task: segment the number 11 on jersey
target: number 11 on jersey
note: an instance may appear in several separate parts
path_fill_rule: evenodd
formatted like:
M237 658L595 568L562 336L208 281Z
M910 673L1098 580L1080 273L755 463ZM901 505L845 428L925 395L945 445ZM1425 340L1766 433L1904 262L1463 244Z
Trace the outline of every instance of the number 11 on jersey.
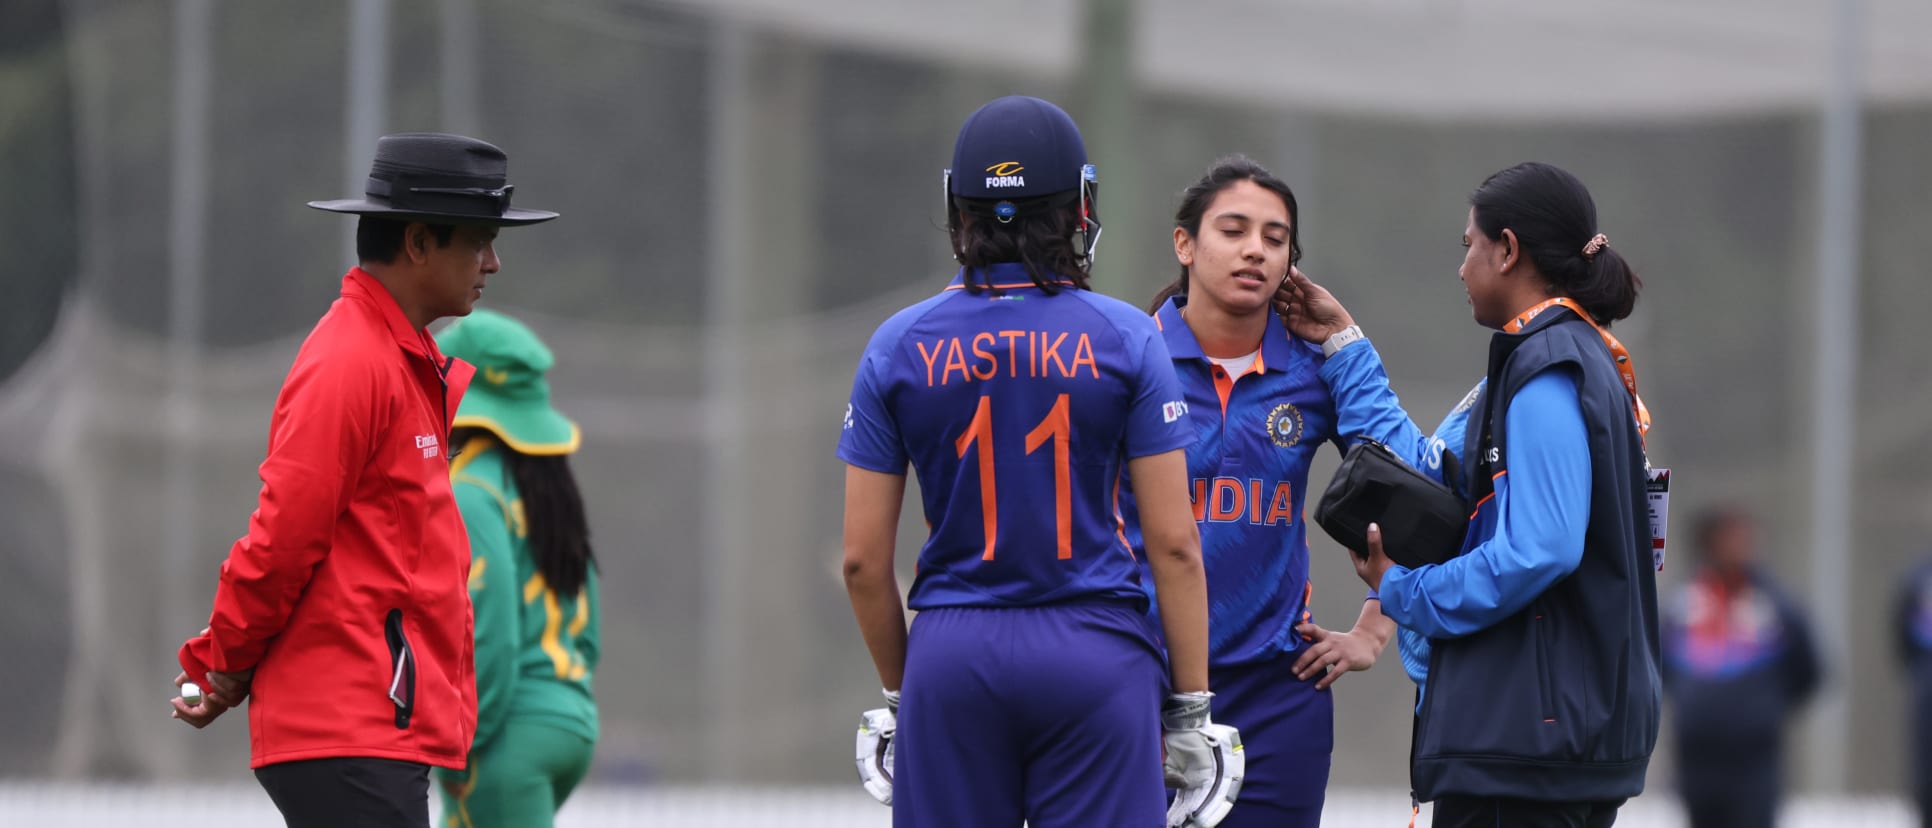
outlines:
M1053 445L1057 557L1064 560L1072 558L1072 527L1070 479L1070 422L1069 395L1062 392L1042 421L1025 436L1025 452L1030 455L1050 441ZM956 440L957 455L963 460L970 450L977 449L985 539L983 560L993 560L998 527L996 472L994 456L991 395L982 395L968 428Z

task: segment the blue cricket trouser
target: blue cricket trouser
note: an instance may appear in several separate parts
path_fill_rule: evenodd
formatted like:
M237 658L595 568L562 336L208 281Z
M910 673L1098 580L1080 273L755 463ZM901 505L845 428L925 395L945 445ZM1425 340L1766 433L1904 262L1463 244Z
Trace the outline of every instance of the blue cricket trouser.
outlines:
M1288 653L1266 661L1210 669L1213 721L1234 726L1240 731L1247 763L1239 798L1220 828L1319 828L1334 741L1334 704L1331 690L1316 690L1314 680L1297 680L1292 667L1300 653Z
M1148 616L1127 604L1084 603L1021 608L936 608L920 612L911 627L896 737L893 794L894 825L898 828L1018 828L1024 820L1030 828L1113 826L1160 828L1165 816L1159 713L1165 671Z

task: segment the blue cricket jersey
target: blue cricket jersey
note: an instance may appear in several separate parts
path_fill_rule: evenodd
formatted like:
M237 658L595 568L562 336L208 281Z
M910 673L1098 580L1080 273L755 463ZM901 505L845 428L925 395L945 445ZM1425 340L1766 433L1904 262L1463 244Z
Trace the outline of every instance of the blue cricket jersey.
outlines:
M1293 628L1309 618L1309 557L1303 516L1309 466L1318 449L1335 436L1335 407L1317 372L1322 360L1320 347L1291 338L1272 309L1258 356L1249 372L1236 378L1207 358L1180 313L1185 297L1170 299L1154 316L1185 393L1195 439L1188 453L1191 496L1201 539L1209 605L1210 665L1220 667L1265 660L1298 648L1302 641ZM1143 545L1132 495L1123 496L1129 538L1138 551Z
M1516 393L1503 420L1515 476L1535 478L1531 486L1511 487L1509 473L1493 481L1494 495L1474 505L1462 554L1447 562L1411 570L1397 565L1385 575L1380 593L1384 614L1398 622L1397 647L1405 671L1420 689L1426 685L1430 639L1464 636L1507 618L1579 565L1590 508L1590 456L1575 376L1559 369L1538 375ZM1467 433L1469 415L1487 380L1481 380L1445 418L1433 435L1425 435L1410 419L1391 389L1380 356L1365 340L1343 349L1321 366L1321 376L1336 397L1340 431L1349 438L1364 437L1382 442L1414 467L1462 492L1463 480L1444 480L1443 451L1460 451Z
M1145 602L1139 571L1119 513L1123 461L1183 448L1193 440L1185 402L1160 335L1147 315L1117 300L1067 285L1055 295L1034 287L1021 264L996 264L987 273L996 290L977 294L966 291L959 275L943 293L899 312L879 328L860 359L837 455L854 467L903 475L909 462L917 475L930 535L923 546L908 604L913 608L1028 606L1095 597Z

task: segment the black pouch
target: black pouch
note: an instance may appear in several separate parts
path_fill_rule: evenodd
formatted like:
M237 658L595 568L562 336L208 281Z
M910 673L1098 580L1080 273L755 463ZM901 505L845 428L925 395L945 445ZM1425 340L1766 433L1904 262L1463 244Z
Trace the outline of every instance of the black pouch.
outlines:
M1467 529L1468 513L1463 499L1452 490L1414 469L1382 443L1364 440L1349 449L1317 506L1315 520L1332 538L1359 557L1367 557L1367 528L1372 521L1380 526L1384 551L1394 563L1410 568L1446 561L1459 552ZM1445 466L1454 468L1453 456L1444 451Z

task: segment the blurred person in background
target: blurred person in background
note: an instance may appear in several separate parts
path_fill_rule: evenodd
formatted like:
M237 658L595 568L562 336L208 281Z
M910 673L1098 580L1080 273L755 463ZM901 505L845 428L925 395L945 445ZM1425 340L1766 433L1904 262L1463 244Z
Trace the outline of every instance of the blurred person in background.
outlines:
M1932 554L1928 554L1928 560L1915 568L1907 575L1895 601L1893 621L1896 649L1910 684L1911 770L1912 792L1922 826L1932 827Z
M1669 601L1664 638L1665 691L1674 708L1674 731L1679 788L1692 828L1771 828L1781 796L1784 732L1794 713L1813 696L1820 682L1820 663L1807 622L1794 602L1758 560L1756 522L1741 508L1726 506L1703 513L1695 520L1694 540L1700 556L1697 569Z
M588 771L598 733L598 710L591 686L599 658L600 624L599 586L583 500L567 458L581 443L579 426L552 406L547 376L554 355L525 324L499 313L479 309L436 337L443 353L476 366L477 374L456 415L450 475L471 546L469 592L474 611L478 720L466 771L439 769L446 828L530 828L553 825L557 811Z
M427 828L429 766L462 769L477 720L470 608L466 584L471 555L449 476L449 431L474 368L442 354L426 327L438 318L468 315L499 264L493 244L500 227L550 221L556 213L511 208L505 153L488 143L460 136L416 133L381 137L363 198L309 203L317 209L360 215L355 241L360 264L344 276L341 295L302 344L273 409L258 509L222 565L207 629L181 647L176 685L206 679L210 687L197 705L176 696L173 715L200 729L248 696L251 767L291 828L353 825Z
M1608 826L1626 798L1641 794L1661 715L1655 559L1647 519L1643 434L1649 425L1626 350L1604 327L1631 314L1641 282L1599 230L1594 202L1580 180L1553 165L1526 162L1488 177L1471 196L1462 242L1467 251L1459 271L1476 323L1493 330L1485 377L1429 436L1416 427L1393 393L1378 353L1334 296L1297 271L1291 277L1285 311L1290 329L1330 355L1319 373L1335 398L1342 435L1380 440L1413 466L1455 487L1474 510L1462 550L1445 562L1411 569L1390 562L1374 525L1354 565L1399 627L1398 651L1419 692L1411 764L1413 792L1434 804L1434 826Z
M1206 600L1198 538L1188 501L1184 448L1195 439L1174 369L1153 320L1133 307L1087 289L1095 240L1093 173L1078 128L1062 109L1034 97L998 98L971 114L959 131L946 189L949 238L960 270L940 294L897 313L878 328L860 359L836 454L846 463L843 572L854 611L889 705L865 714L858 741L860 775L869 793L892 806L895 826L985 828L1160 825L1164 817L1163 770L1195 785L1238 744L1210 730ZM918 612L909 634L892 561L908 466L918 473L928 533L907 602ZM1165 634L1154 629L1138 563L1121 529L1117 508L1123 463L1136 499ZM1172 675L1163 676L1163 638Z
M1311 623L1309 559L1303 516L1310 462L1336 436L1334 404L1316 372L1322 361L1320 346L1295 339L1281 325L1271 301L1300 256L1298 203L1290 187L1254 161L1239 155L1218 160L1182 196L1172 233L1181 275L1157 295L1151 308L1181 381L1196 437L1186 455L1210 598L1209 661L1215 720L1240 729L1247 763L1239 801L1223 826L1319 826L1334 739L1334 697L1323 690L1347 672L1371 667L1395 629L1371 597L1352 631L1334 633ZM1135 500L1122 499L1130 540L1137 540Z

